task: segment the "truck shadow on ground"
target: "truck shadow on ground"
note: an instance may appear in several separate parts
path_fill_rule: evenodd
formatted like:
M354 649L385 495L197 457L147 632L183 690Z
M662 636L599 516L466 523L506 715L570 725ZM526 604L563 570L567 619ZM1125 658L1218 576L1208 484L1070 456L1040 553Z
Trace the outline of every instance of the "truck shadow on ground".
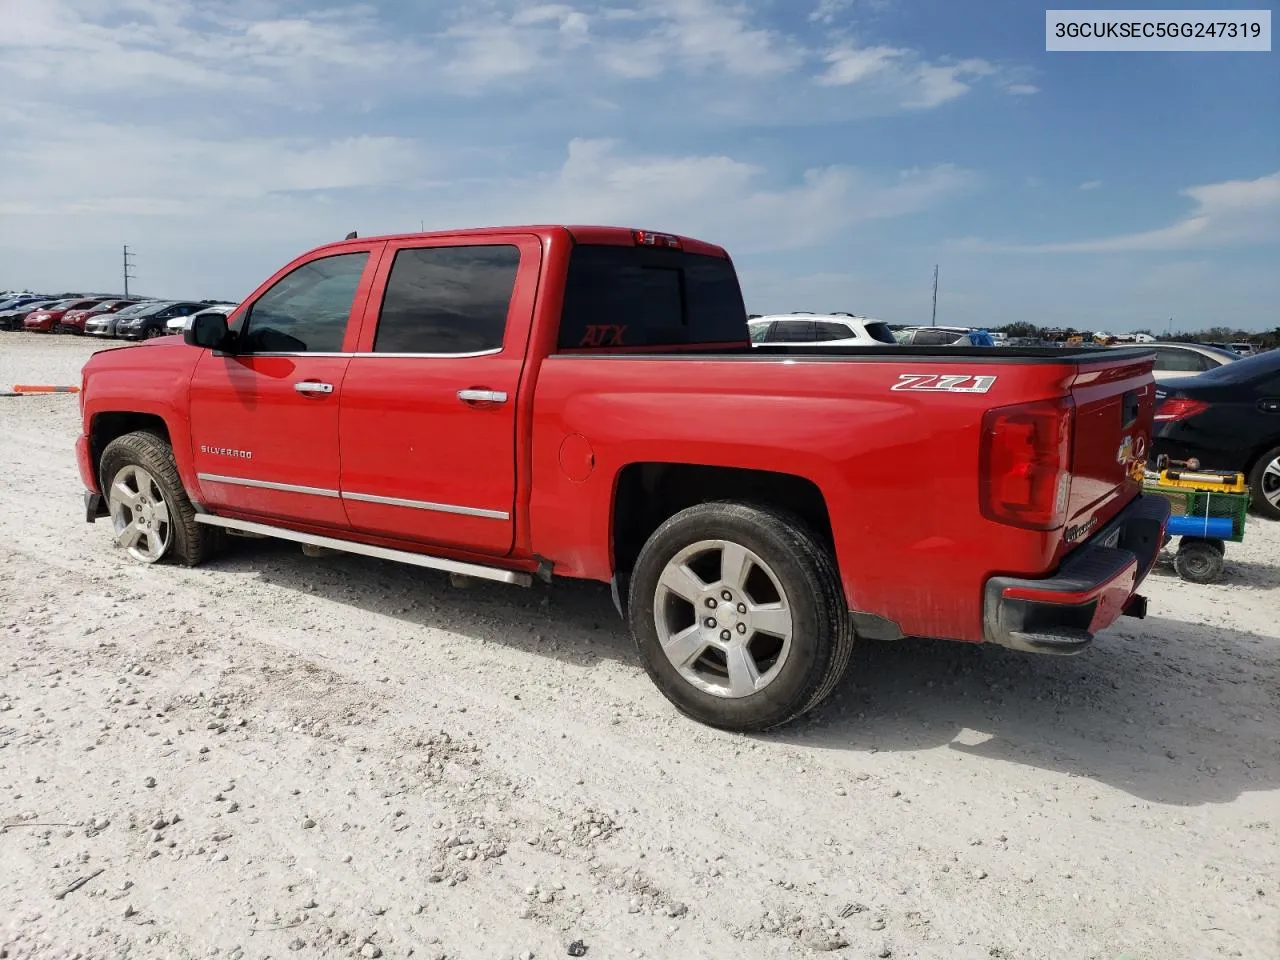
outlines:
M1280 698L1280 639L1198 624L1149 617L1103 635L1090 650L1069 658L1028 655L985 646L926 640L858 643L846 680L829 701L813 713L758 739L820 749L871 752L947 749L1095 781L1151 802L1181 805L1229 802L1245 792L1280 788L1280 742L1276 719ZM451 586L446 575L387 562L344 556L308 559L288 544L253 543L215 562L224 571L252 573L260 580L417 627L438 629L590 669L604 657L642 669L625 625L619 620L606 586L559 581L526 589L476 580L466 589Z
M911 751L942 747L975 756L1030 766L1092 780L1151 802L1180 805L1229 802L1246 792L1280 788L1280 639L1211 626L1153 618L1103 634L1090 649L1070 658L1029 655L986 646L927 640L860 644L842 688L808 719L773 734L772 738L820 749Z

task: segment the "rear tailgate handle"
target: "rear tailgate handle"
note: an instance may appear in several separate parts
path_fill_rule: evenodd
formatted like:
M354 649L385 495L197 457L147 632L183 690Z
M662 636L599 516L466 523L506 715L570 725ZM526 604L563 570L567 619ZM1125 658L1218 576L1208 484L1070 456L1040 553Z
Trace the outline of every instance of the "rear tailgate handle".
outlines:
M465 403L471 404L476 403L505 403L507 399L507 392L484 389L464 389L457 391L457 398Z
M1145 391L1145 387L1140 390L1131 390L1124 393L1122 397L1122 429L1126 429L1138 419L1140 408L1140 400Z
M333 391L333 385L329 383L314 381L301 381L294 384L295 391L304 394L331 394Z

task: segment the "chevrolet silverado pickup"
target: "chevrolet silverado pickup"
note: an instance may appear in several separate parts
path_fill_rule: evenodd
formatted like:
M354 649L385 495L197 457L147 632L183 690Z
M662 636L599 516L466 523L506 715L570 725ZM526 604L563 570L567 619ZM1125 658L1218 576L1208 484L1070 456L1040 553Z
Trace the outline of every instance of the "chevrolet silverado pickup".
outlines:
M309 251L273 274L228 317L202 313L183 335L93 355L82 372L82 432L76 447L89 521L109 517L116 543L137 561L197 564L213 555L226 533L272 537L520 585L567 576L609 584L648 674L675 708L703 723L739 731L767 729L816 707L842 679L856 638L938 637L1048 653L1075 653L1122 615L1143 616L1146 600L1136 593L1163 543L1168 501L1141 496L1142 467L1151 439L1154 398L1151 354L1135 351L878 345L866 348L752 344L735 267L724 249L692 238L616 227L531 226L349 239Z

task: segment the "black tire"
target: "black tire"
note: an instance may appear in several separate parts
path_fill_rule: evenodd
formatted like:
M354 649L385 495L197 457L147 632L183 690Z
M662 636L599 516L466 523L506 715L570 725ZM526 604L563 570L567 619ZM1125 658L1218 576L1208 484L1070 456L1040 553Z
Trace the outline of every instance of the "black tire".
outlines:
M1224 568L1224 555L1210 542L1197 538L1183 538L1174 559L1175 570L1181 578L1190 582L1201 584L1213 583L1221 578Z
M1268 467L1274 463L1280 463L1280 446L1263 453L1250 473L1249 482L1252 509L1259 515L1273 520L1280 520L1280 498L1274 503L1269 500L1268 496L1275 498L1278 492L1276 484L1280 481L1266 475Z
M1225 556L1226 550L1226 543L1223 539L1217 538L1207 538L1203 541L1218 552L1220 556Z
M165 328L152 326L146 328L143 334L143 339L151 339L163 335Z
M708 502L690 507L672 516L657 528L642 548L629 582L628 621L642 661L654 684L680 712L706 725L737 732L757 732L778 726L812 709L828 697L846 673L855 636L836 564L829 550L798 516L779 510L738 502ZM782 588L792 615L791 648L773 680L757 692L733 700L706 692L684 678L664 652L655 620L655 602L660 578L668 563L683 549L702 540L724 540L746 547L768 565Z
M112 480L122 468L132 465L143 467L154 478L170 508L170 526L169 545L159 561L195 566L210 558L217 550L221 542L220 531L197 523L194 510L178 474L170 445L162 437L147 431L138 431L118 437L107 445L100 460L99 481L104 495L108 493Z

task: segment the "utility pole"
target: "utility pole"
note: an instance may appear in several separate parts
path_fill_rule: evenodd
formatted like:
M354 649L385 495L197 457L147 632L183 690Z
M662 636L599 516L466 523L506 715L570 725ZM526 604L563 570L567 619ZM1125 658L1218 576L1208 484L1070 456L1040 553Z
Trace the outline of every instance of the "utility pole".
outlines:
M936 263L933 278L933 301L931 325L936 325L937 305L938 275L939 271Z
M133 265L131 258L133 255L130 251L126 243L123 247L123 269L124 297L126 300L129 296L129 279L136 279L136 275L130 272Z

